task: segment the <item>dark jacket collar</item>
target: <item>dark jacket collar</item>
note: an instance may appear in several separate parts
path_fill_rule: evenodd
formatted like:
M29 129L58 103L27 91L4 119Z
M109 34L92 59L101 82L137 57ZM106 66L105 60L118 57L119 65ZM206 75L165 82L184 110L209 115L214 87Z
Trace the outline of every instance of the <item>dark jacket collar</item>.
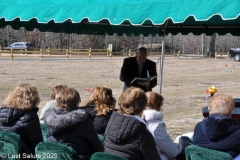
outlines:
M231 133L236 130L240 129L240 125L238 121L220 114L211 114L210 116L204 119L201 123L201 127L204 133L208 138L217 140L217 139L225 136Z
M4 125L9 124L10 124L15 121L17 121L20 117L24 116L27 112L32 112L37 113L38 109L39 108L35 107L31 110L24 110L16 108L1 107L0 110L0 124Z

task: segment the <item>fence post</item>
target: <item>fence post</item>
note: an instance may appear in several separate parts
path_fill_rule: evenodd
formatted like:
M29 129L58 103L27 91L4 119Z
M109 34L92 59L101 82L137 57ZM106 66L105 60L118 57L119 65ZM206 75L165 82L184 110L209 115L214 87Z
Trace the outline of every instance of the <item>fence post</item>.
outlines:
M110 60L112 60L112 49L110 52Z
M48 50L48 55L50 58L50 48L49 46L47 52Z
M27 49L25 49L25 54L27 57Z
M108 47L107 49L107 56L109 56L109 51L110 51Z
M71 55L72 50L70 46L69 50L69 54L71 57Z
M0 46L0 57L1 55L1 44Z
M89 60L91 60L91 47L89 50Z
M66 61L68 61L68 49L66 49Z
M13 61L13 49L11 47L11 54L10 52L11 61Z
M42 49L40 49L40 61L42 61Z
M129 50L128 55L130 58L131 56L131 50Z
M216 61L217 53L217 52L215 52L215 59Z
M180 52L179 50L177 56L179 60L180 57Z

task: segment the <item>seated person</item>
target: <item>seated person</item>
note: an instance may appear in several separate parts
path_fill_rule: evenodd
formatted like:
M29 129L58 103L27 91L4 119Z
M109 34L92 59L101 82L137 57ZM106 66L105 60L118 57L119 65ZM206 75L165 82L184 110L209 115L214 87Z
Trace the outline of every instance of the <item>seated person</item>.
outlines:
M115 109L116 100L115 99L112 95L112 89L105 87L96 87L93 92L88 99L84 107L82 107L82 109L88 112L92 115L94 119L94 123L95 129L98 134L104 134L106 127L114 109Z
M31 154L35 154L35 148L38 143L43 142L43 138L38 117L37 113L38 109L37 107L40 101L40 98L36 87L32 86L29 84L21 84L14 89L3 102L2 105L0 109L0 131L4 131L15 132L15 133L20 135L20 137L24 144L28 149ZM22 155L23 151L21 151Z
M55 108L48 109L44 115L44 121L48 127L48 131L47 138L48 142L52 142L61 143L73 148L78 154L80 158L85 160L90 159L91 155L95 152L103 152L104 148L99 140L96 132L94 128L93 121L90 115L83 110L79 108L80 99L80 95L76 90L72 88L64 87L56 94L55 98L57 103L58 109L53 109Z
M118 155L126 158L131 160L160 160L157 149L156 148L156 144L152 135L148 130L145 122L141 117L146 104L147 100L146 96L143 90L134 87L130 87L125 89L121 95L118 102L118 112L115 111L113 112L105 131L105 142L104 140L105 148L105 152Z
M198 146L216 150L228 153L229 154L234 158L240 154L240 124L237 120L233 119L231 119L231 114L234 106L234 102L231 96L224 94L217 94L219 95L214 95L210 100L208 105L209 109L210 116L206 118L205 118L195 126L193 138L193 144Z
M46 104L41 110L41 113L39 117L41 123L44 123L43 118L46 111L47 110L50 108L56 108L57 110L57 104L55 98L56 93L61 89L64 87L68 87L64 85L57 85L59 86L55 86L52 90L51 96L51 100L48 102Z
M155 92L146 92L147 100L148 98L147 107L143 113L142 118L146 120L146 122L148 129L151 133L155 139L156 145L160 158L163 160L173 159L174 158L180 154L182 150L182 146L178 144L175 144L167 132L165 123L163 121L163 115L160 111L162 107L164 99L161 95Z

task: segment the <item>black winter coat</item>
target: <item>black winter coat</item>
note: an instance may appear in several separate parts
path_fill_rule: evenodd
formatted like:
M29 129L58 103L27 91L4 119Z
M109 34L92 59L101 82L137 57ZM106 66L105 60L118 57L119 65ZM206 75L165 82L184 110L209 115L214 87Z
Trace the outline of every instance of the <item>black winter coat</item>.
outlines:
M192 144L203 147L217 150L222 151L228 153L234 157L236 157L239 153L240 155L240 123L236 120L224 116L219 114L213 114L203 120L197 124L194 130L193 140Z
M89 113L94 119L94 126L97 133L103 135L105 132L105 130L107 126L109 120L112 114L113 110L110 110L110 111L105 114L107 115L96 115L97 113L97 111L94 111L95 105L93 104L89 104L88 106L82 107L82 109Z
M120 80L126 83L124 84L128 87L132 86L140 88L146 92L147 91L151 91L153 87L155 87L157 84L157 78L153 80L150 82L150 86L148 88L144 86L138 85L133 85L130 83L135 77L146 78L148 77L147 72L148 70L149 75L152 76L156 76L157 74L156 63L148 59L147 58L145 62L143 65L142 72L141 70L141 74L139 77L138 67L138 63L136 59L136 57L129 57L131 58L126 58L124 59L120 74Z
M133 160L160 160L160 159L156 146L154 139L151 133L147 130L146 125L130 115L124 115L114 111L110 119L105 132L105 152L113 154L119 155L128 159Z
M81 159L90 159L90 156L95 152L101 152L105 151L101 143L98 138L98 137L94 128L93 121L90 117L88 113L81 109L79 109L71 111L64 111L53 109L48 109L45 114L44 117L44 122L47 124L48 128L47 138L49 142L55 142L64 144L74 149L78 154Z
M0 109L0 131L9 131L14 132L20 135L21 139L28 148L31 153L34 154L36 145L40 142L43 142L43 138L40 126L39 119L37 114L38 108L34 108L33 110L22 110L15 108L11 108L3 107L1 108Z

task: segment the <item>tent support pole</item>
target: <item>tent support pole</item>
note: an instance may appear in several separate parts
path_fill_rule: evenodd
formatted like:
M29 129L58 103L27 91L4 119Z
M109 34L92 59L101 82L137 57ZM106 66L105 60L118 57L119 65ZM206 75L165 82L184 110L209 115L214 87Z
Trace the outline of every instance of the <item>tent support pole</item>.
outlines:
M163 70L164 57L165 47L165 32L168 22L168 20L166 20L164 27L162 31L162 50L160 60L160 76L159 74L160 78L159 76L160 84L160 95L162 92L162 84Z
M165 45L165 32L162 36L162 50L160 60L160 78L159 76L160 82L160 95L162 92L162 84L163 70L164 57Z

